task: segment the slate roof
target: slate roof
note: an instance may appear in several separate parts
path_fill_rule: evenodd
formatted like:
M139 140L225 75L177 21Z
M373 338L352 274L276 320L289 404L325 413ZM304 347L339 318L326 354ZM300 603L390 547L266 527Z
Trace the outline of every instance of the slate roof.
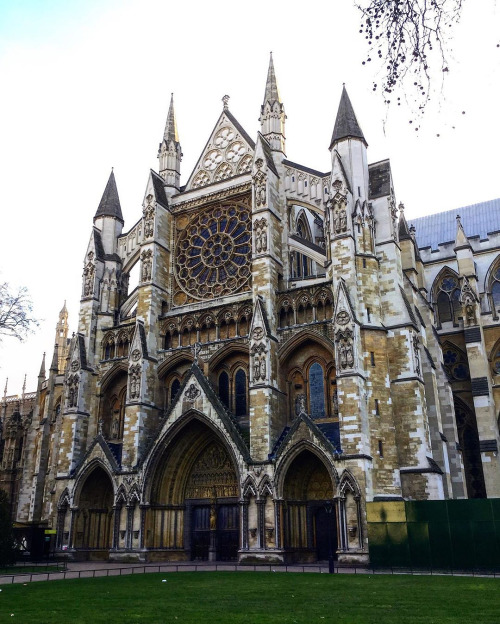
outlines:
M117 218L123 222L123 218L114 174L113 170L112 170L102 197L94 218L101 216L109 216Z
M336 141L347 138L360 138L366 145L366 141L359 125L347 92L344 85L341 97L334 128L330 145L330 150Z
M322 178L330 175L330 172L322 172L289 160L284 158L283 165L287 165L297 169L305 172Z
M156 201L164 207L168 207L168 200L166 196L163 179L154 171L152 169L151 172L152 180L156 198Z
M415 226L417 244L420 249L427 248L437 249L439 244L455 242L457 227L456 216L460 215L463 228L468 238L478 237L482 239L488 238L488 234L500 231L500 198L492 200L410 220L408 221Z

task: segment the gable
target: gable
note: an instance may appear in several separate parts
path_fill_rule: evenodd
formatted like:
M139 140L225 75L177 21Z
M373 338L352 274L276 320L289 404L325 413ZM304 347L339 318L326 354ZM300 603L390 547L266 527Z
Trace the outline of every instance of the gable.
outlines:
M185 187L186 191L196 189L244 174L251 172L255 144L234 117L228 110L224 110L219 118L203 151Z

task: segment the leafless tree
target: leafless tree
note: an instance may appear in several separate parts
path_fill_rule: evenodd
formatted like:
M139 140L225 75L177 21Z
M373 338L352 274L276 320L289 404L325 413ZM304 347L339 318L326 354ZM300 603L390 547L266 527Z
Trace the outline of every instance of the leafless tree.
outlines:
M32 301L27 289L25 287L21 287L16 290L11 288L8 282L0 283L0 335L11 336L21 341L25 339L29 333L33 332L34 328L38 326L38 321L34 318Z
M377 60L383 65L380 84L374 81L373 90L382 92L386 104L394 102L400 105L403 94L412 98L410 105L422 113L429 98L431 75L435 80L437 71L441 76L448 71L447 58L454 25L459 21L464 0L365 0L357 5L362 14L362 19L360 32L365 35L369 50L367 57L363 64Z

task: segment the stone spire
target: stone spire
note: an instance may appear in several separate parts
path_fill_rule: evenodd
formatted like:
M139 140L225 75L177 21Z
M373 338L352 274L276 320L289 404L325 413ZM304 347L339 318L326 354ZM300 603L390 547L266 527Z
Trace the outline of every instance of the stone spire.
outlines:
M172 92L164 133L164 140L167 141L171 140L178 143L179 141L175 116L173 96Z
M56 326L55 343L58 347L58 355L59 359L58 364L58 370L62 372L64 371L68 348L68 341L67 337L68 333L68 311L66 305L66 301L64 301L64 305L59 313L59 320Z
M42 361L38 377L41 379L45 379L46 369L45 361L46 355L45 351L43 354Z
M56 343L54 347L54 351L52 361L50 368L50 371L52 371L58 374L59 370L58 344Z
M113 168L112 170L94 218L94 224L99 217L111 217L119 220L122 224L124 223L116 184Z
M163 138L159 146L158 156L159 162L159 172L164 181L165 187L165 191L168 195L172 195L180 189L180 165L182 158L182 153L176 123L173 96L172 92Z
M8 376L6 379L4 391L4 400L5 400L7 396L8 386Z
M344 84L334 128L330 145L330 151L336 143L344 139L351 138L362 140L365 145L367 144L362 131L359 125Z
M286 117L283 104L280 98L274 67L272 53L271 51L264 98L261 108L261 114L259 120L261 124L261 133L269 143L273 151L277 151L285 153L285 121Z

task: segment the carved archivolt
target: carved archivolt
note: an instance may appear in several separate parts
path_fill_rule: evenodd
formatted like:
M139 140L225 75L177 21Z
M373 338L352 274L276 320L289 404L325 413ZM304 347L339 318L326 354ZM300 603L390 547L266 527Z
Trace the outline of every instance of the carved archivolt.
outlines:
M176 246L176 270L177 282L184 292L196 299L205 299L233 294L242 290L246 287L251 277L250 264L250 213L248 208L240 203L230 202L209 207L194 215L179 235Z

